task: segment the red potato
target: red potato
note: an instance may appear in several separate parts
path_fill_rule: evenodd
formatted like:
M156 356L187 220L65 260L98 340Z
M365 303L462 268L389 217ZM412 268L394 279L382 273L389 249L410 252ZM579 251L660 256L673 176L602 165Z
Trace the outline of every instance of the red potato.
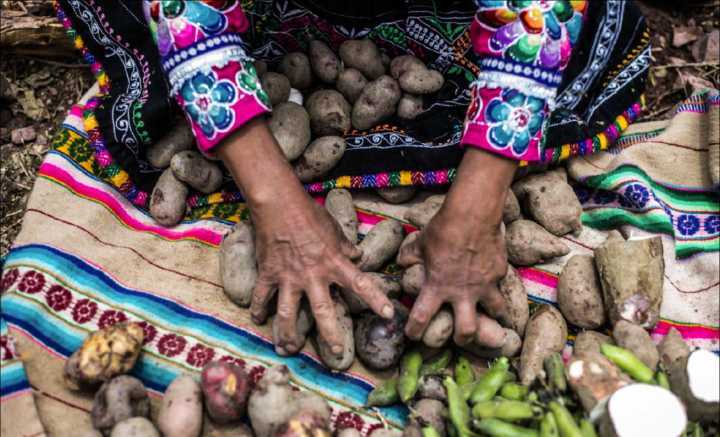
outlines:
M221 361L214 361L207 364L203 369L201 376L201 385L208 414L213 421L220 423L227 423L240 420L245 416L246 405L250 390L249 379L244 370L237 365Z

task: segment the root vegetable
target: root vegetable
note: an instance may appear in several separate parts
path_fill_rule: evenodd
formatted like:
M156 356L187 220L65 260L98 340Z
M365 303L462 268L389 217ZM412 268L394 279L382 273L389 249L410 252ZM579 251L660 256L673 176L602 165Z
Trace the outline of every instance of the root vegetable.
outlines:
M441 89L444 83L444 79L443 74L435 70L425 68L423 69L413 69L406 72L398 79L399 84L403 91L414 94L428 94L433 93Z
M133 417L118 423L112 430L110 437L160 437L159 433L154 426L151 421L143 417Z
M668 332L658 346L658 349L663 366L667 369L669 369L673 363L689 355L690 349L683 339L678 330L673 327Z
M345 189L333 189L328 192L325 201L325 207L328 213L333 217L340 227L345 237L351 244L356 244L358 240L358 222L357 213L354 207L351 193Z
M615 325L613 329L613 336L618 346L630 350L644 363L652 370L656 369L659 359L659 355L658 350L647 331L640 327L624 320L620 320Z
M413 186L399 186L397 187L380 188L376 190L376 191L381 198L388 202L395 204L399 204L407 202L415 196L417 189Z
M90 334L85 340L80 348L73 353L64 366L64 379L69 388L76 390L95 386L100 383L108 381L118 375L129 372L134 366L140 354L144 337L144 331L138 323L118 323Z
M279 72L285 75L288 79L292 87L302 90L308 88L312 83L312 72L309 58L306 54L299 52L293 52L287 54L283 57L279 66Z
M422 356L418 350L412 350L403 355L400 364L400 374L398 378L397 387L398 394L401 401L406 404L415 396L418 386L419 374L422 364Z
M370 434L369 433L369 437L402 437L402 432L398 430L394 429L383 428L379 428L374 431Z
M219 167L206 159L199 153L195 151L183 151L176 154L171 161L171 168L176 178L181 181L186 183L193 188L203 193L208 194L217 191L220 187L222 183L222 173Z
M421 376L418 382L418 389L417 396L422 399L434 399L443 402L447 402L447 394L443 384L443 376L436 374L430 374L428 375Z
M604 437L626 437L639 436L672 437L683 435L687 422L687 417L682 404L678 398L669 391L658 386L645 384L631 384L616 391L608 400L606 413L600 418L600 434Z
M500 348L505 344L506 338L506 331L497 321L482 313L478 312L477 317L477 328L474 341L479 346L490 348Z
M720 358L715 354L706 350L699 349L673 363L669 371L669 377L672 391L680 397L687 408L688 414L691 420L703 422L718 422L720 409Z
M336 85L337 89L344 95L348 102L354 103L367 85L368 82L361 72L353 68L346 68L339 74Z
M334 90L319 90L310 95L306 103L306 107L310 117L311 127L313 133L318 136L335 135L341 135L351 128L351 114L352 108L342 94Z
M517 220L522 219L522 215L519 203L517 198L512 190L508 190L506 196L502 214L502 220L506 225L511 223Z
M346 144L344 138L336 136L323 136L312 141L302 155L294 165L294 171L298 178L302 182L309 182L317 179L323 176L333 168L340 160L345 152Z
M404 218L414 225L420 228L425 227L440 209L442 207L445 197L444 195L434 195L429 197L424 201L414 206L406 211Z
M258 274L255 255L254 230L248 223L238 222L230 233L225 236L220 246L220 274L225 294L236 304L242 307L247 307L251 304L252 293Z
M273 437L304 437L308 436L321 437L331 437L329 422L326 418L312 411L306 411L301 409L284 424L280 426Z
M359 130L365 130L371 128L384 119L395 113L397 104L401 96L401 92L397 82L389 76L381 76L368 84L364 89L354 104L352 111L352 126Z
M338 432L337 437L362 437L361 433L355 428L350 427L342 429Z
M91 416L93 427L107 435L120 422L135 416L148 417L150 413L150 401L146 390L141 381L136 378L125 375L120 375L103 384L95 395Z
M508 255L508 260L512 265L519 266L531 266L537 264L542 263L554 258L567 255L571 250L559 239L534 222L520 219L513 222L507 226L505 238Z
M423 100L422 96L415 95L407 93L403 93L403 95L399 101L397 108L397 113L399 117L410 120L415 119L419 114L423 112Z
M366 404L368 407L381 406L388 406L396 403L400 400L397 385L398 379L394 377L377 386L368 394Z
M257 60L253 61L253 67L255 68L256 74L259 77L263 76L268 70L267 63L261 60Z
M560 312L551 305L544 304L530 317L526 329L520 360L520 369L519 373L521 384L529 385L543 372L543 362L546 357L555 352L561 352L565 344L567 336L567 326Z
M499 282L498 287L501 294L505 302L505 318L509 323L509 327L521 336L524 334L525 329L529 316L529 308L527 292L521 279L518 273L512 266L508 266L507 272L504 278Z
M607 335L594 331L583 331L576 336L573 348L573 353L578 354L578 353L589 352L601 353L600 345L604 343L614 344L614 341Z
M358 268L363 271L377 271L386 262L395 256L403 240L403 229L402 225L399 221L388 218L378 223L371 229L357 247L362 251L362 255L358 264Z
M664 271L663 249L660 236L651 238L625 241L610 239L595 250L595 260L603 291L604 304L610 320L613 324L623 319L648 329L654 327L658 320L663 291Z
M575 255L568 260L560 275L557 287L557 299L560 310L567 321L576 326L587 329L595 329L605 324L605 315L602 297L602 290L598 279L593 257L589 255Z
M146 156L150 164L154 167L163 169L169 167L172 157L177 153L182 151L191 149L195 142L192 130L188 123L184 120L179 120L175 126L164 136L159 140L149 147Z
M180 222L184 216L186 211L186 202L188 194L188 187L174 176L172 169L167 168L161 175L152 191L149 210L153 218L159 223L164 226L173 226Z
M202 393L200 385L192 376L185 374L177 377L167 388L164 394L157 420L158 427L164 436L183 437L199 437L202 431L203 415Z
M400 284L397 280L390 276L379 273L372 272L368 274L376 285L378 289L391 299L399 297L401 293L401 288ZM340 289L340 293L344 301L347 305L351 314L358 314L369 309L369 306L358 296L351 290L342 288L344 289Z
M434 399L421 399L414 403L413 408L414 412L411 417L411 424L417 424L422 428L431 427L441 436L446 435L445 419L447 415L447 411L443 403Z
M297 345L297 350L301 350L306 342L307 336L314 324L314 320L311 310L305 305L301 305L297 315L296 324L295 337L294 344ZM275 346L275 352L281 356L286 356L291 355L283 348L278 346L279 342L279 328L277 322L277 317L275 317L272 324L273 342Z
M269 128L278 143L286 158L290 161L297 159L303 152L309 143L311 138L310 125L310 119L306 110L301 106L292 102L285 102L279 104L274 108L273 113L268 123Z
M421 60L414 56L410 55L402 55L392 59L390 66L390 72L391 76L395 79L399 79L402 75L409 71L413 69L421 69L426 68L425 64Z
M267 94L272 106L275 106L283 102L287 102L290 95L291 85L287 77L279 73L271 72L267 72L260 76L260 81L262 88Z
M371 41L367 39L361 40L348 40L342 43L339 48L339 55L346 67L354 68L360 71L368 79L373 80L385 74L385 67L382 62L381 54L376 45Z
M357 321L355 332L356 353L359 359L368 367L375 370L383 370L396 366L405 349L405 338L403 329L408 316L406 308L398 302L394 301L395 315L391 320L384 319L373 313L366 313Z
M522 340L518 334L513 330L508 328L500 328L502 331L496 331L497 327L493 326L493 337L496 338L494 344L500 344L496 347L490 347L479 344L477 340L469 345L464 346L464 348L479 357L487 359L492 359L500 357L506 357L510 358L514 357L520 353L522 346Z
M420 264L416 264L411 266L404 270L401 282L403 291L408 294L415 296L419 295L421 288L424 283L426 274L424 265Z
M339 355L333 353L330 346L319 333L316 338L318 347L317 350L320 357L325 364L331 369L339 371L347 370L353 363L355 356L355 340L353 334L353 322L346 304L340 299L335 300L335 312L337 316L337 328L342 331L343 345L342 351Z
M629 378L600 353L592 352L575 352L571 357L566 366L568 384L576 394L586 412L596 417L610 395L631 382Z
M341 65L340 60L327 44L318 40L313 40L310 42L308 52L312 69L316 76L322 81L326 83L333 83L337 80Z
M451 311L442 308L431 320L423 334L422 341L426 346L433 348L439 348L445 345L452 335L454 324L454 319Z
M201 376L201 386L205 401L205 406L210 417L214 421L221 424L240 420L245 416L246 406L250 390L249 379L244 370L237 365L221 361L213 361L204 366Z

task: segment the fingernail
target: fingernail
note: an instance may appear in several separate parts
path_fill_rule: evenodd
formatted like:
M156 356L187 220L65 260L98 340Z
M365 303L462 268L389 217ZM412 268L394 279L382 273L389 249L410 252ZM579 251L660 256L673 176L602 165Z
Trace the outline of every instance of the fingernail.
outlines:
M331 349L332 353L336 355L340 355L342 353L343 349L344 348L340 345L333 345Z
M394 309L392 305L386 304L382 309L382 316L385 318L389 319L393 317L394 315Z

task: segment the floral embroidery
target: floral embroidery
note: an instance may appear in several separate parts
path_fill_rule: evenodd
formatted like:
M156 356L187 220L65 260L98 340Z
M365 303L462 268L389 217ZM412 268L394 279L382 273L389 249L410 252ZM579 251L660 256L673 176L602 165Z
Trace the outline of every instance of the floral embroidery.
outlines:
M270 103L269 98L266 93L262 88L258 79L256 71L253 64L248 61L242 62L242 69L238 71L236 78L236 82L246 93L255 95L260 102L266 107L270 108Z
M720 233L720 215L711 215L706 218L704 224L705 231L709 234L713 234Z
M13 268L13 269L6 271L4 275L2 276L2 280L0 280L0 292L4 292L8 290L16 281L19 276L19 272L17 268Z
M335 421L335 429L340 430L348 428L354 428L361 432L364 422L360 416L356 414L351 411L344 411L339 413Z
M158 346L158 350L164 355L169 357L173 357L182 353L185 348L187 342L185 338L174 334L165 334L159 341Z
M254 388L257 383L262 377L264 374L266 370L264 367L260 366L256 366L252 368L251 368L248 374L251 384L251 388Z
M224 132L233 124L235 115L230 106L235 103L237 96L234 84L227 79L219 80L214 72L207 73L197 72L192 78L184 83L181 89L181 95L184 101L184 110L200 128L205 136L209 138L215 137L216 131Z
M593 198L594 202L598 204L603 205L611 203L616 200L617 196L614 192L605 190L597 190Z
M157 329L153 325L146 321L142 321L138 323L142 328L144 333L143 346L153 341L157 334Z
M43 274L39 272L33 271L27 271L23 276L18 288L21 291L29 294L33 294L38 292L42 289L45 284L45 279Z
M226 355L219 359L221 361L236 365L237 366L244 369L246 365L246 362L242 359L234 357L229 355Z
M623 194L620 198L620 203L623 207L640 209L646 206L650 195L646 188L639 184L630 184L625 190Z
M693 235L700 230L700 221L695 215L684 214L677 217L677 227L679 231L682 235Z
M101 329L111 326L117 323L123 322L127 320L127 316L123 312L115 310L106 310L101 316L98 322L98 327Z
M490 144L499 149L510 147L515 155L521 155L527 151L531 141L542 129L544 102L537 98L527 96L514 89L506 89L501 93L500 98L495 98L488 103L485 112L486 121L490 127L488 134L488 140Z
M53 285L48 291L45 297L48 305L55 311L60 311L64 310L69 307L72 300L72 297L70 291L59 285Z
M197 367L202 367L212 360L215 354L214 350L204 345L200 344L194 345L189 352L186 360L188 364Z
M93 302L88 299L82 299L77 301L73 309L72 315L75 322L83 324L88 322L93 319L97 311L98 307L97 303Z
M13 341L10 337L6 335L2 335L0 338L0 361L7 361L15 358L16 354L15 353Z

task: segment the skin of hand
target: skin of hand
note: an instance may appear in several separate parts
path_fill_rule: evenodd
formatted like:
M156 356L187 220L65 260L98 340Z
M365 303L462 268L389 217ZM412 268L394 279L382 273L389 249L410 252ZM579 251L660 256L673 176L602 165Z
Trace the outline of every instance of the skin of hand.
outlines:
M454 341L460 345L471 343L478 329L477 303L481 304L487 313L494 318L502 318L504 313L504 301L498 290L497 282L506 275L507 261L502 225L502 212L506 194L517 166L516 162L489 153L479 149L468 148L459 167L457 177L449 192L441 209L423 230L419 238L413 243L403 247L398 260L401 265L425 264L426 280L412 309L405 330L409 338L417 340L421 338L429 322L444 303L452 305L455 317Z
M302 297L307 297L321 335L334 353L341 354L343 346L341 332L338 328L335 307L329 288L332 283L352 290L369 305L372 310L382 317L393 318L394 308L390 301L376 286L369 275L360 271L350 260L360 257L360 251L343 236L335 222L324 209L318 206L304 190L262 118L256 118L235 132L218 147L218 155L232 174L249 206L256 235L256 255L259 271L251 303L251 313L255 323L264 323L268 315L268 304L279 289L276 315L279 325L279 346L289 353L297 353L296 320Z

